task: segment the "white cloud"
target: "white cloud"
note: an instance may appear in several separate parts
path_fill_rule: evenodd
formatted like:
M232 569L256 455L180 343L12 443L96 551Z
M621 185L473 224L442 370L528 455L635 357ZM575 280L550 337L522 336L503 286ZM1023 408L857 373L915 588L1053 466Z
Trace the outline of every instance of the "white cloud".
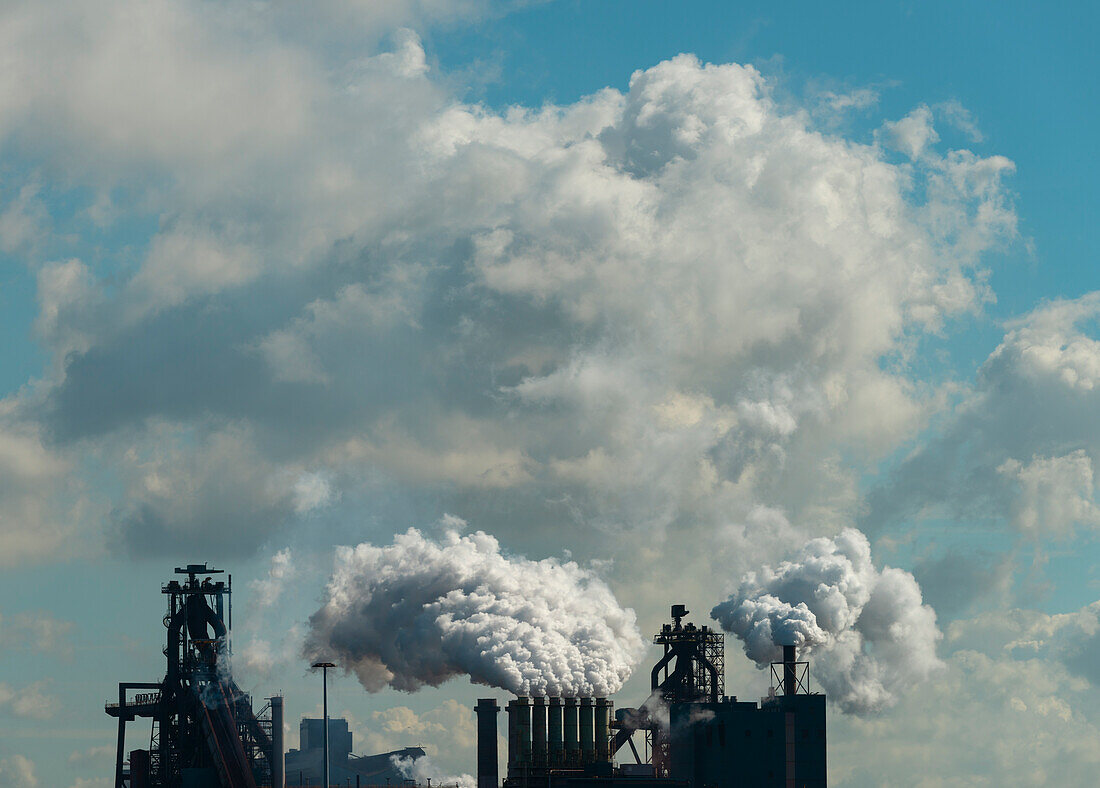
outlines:
M23 562L66 557L80 545L80 538L84 537L91 505L85 498L84 485L76 474L70 453L59 451L45 443L41 426L23 416L15 397L0 401L0 503L0 565L12 566Z
M39 610L0 617L0 647L9 648L26 648L39 653L51 653L72 654L72 647L68 640L74 625L71 621L59 620L46 611Z
M24 719L45 720L53 717L59 706L59 700L43 691L48 683L44 681L38 681L17 689L4 682L0 682L0 711Z
M866 466L918 432L937 401L905 364L916 339L979 309L989 297L981 255L1015 236L1015 216L1001 180L1012 168L1005 158L937 151L930 125L917 141L923 106L896 130L920 156L901 166L877 144L861 144L817 127L811 113L773 101L769 82L754 67L702 63L686 54L634 73L628 91L603 90L569 105L496 110L455 100L414 33L381 34L417 20L493 12L488 6L323 4L308 21L286 4L100 3L70 19L55 4L15 4L1 20L16 76L0 90L4 139L21 139L27 156L51 163L82 161L68 181L94 195L86 209L109 218L123 203L158 227L129 268L71 261L42 268L40 329L57 361L34 414L59 450L98 458L112 493L113 533L138 552L199 543L241 554L326 507L334 520L361 501L371 522L407 522L408 509L459 507L479 526L540 550L548 541L609 555L607 534L721 534L720 547L687 537L682 560L736 573L788 546L796 534L835 532L859 511L857 483ZM357 46L324 25L358 12L371 30ZM636 565L658 573L654 551Z
M87 769L106 769L113 766L116 749L110 745L102 745L72 752L68 758L68 764Z
M1078 529L1093 529L1098 521L1094 471L1096 458L1100 456L1100 434L1094 414L1099 404L1096 381L1100 380L1100 343L1094 338L1096 317L1100 312L1100 297L1092 292L1080 298L1043 304L1029 314L1008 323L1003 339L986 360L973 387L944 404L953 408L938 433L922 443L872 496L868 525L877 528L911 519L941 516L973 520L998 527L1004 526L1029 539L1068 538Z
M781 646L794 645L813 660L813 670L830 699L846 711L860 714L877 713L895 704L899 696L932 678L943 666L935 652L941 636L933 609L923 604L922 593L911 573L888 566L878 571L871 562L870 546L864 534L848 528L836 537L811 540L788 561L747 574L730 598L713 608L710 616L742 640L746 655L761 668L782 657Z
M938 103L934 108L937 114L945 121L959 130L972 142L982 142L984 138L971 112L957 100L950 100L945 102Z
M373 712L356 731L363 744L357 749L370 754L397 750L415 743L424 743L431 760L422 767L423 777L431 776L434 782L438 782L438 777L464 773L475 756L476 730L472 708L449 698L433 709L417 712L407 706L399 705ZM507 743L500 740L501 752Z
M939 137L934 128L932 111L926 106L920 105L899 121L887 121L883 126L883 132L888 144L914 160L918 159L929 146L939 141Z
M6 253L26 253L41 243L50 224L49 213L40 195L40 184L33 180L22 185L17 194L0 212L0 250Z
M1095 485L1091 458L1081 449L1068 455L1050 458L1035 457L1025 465L1014 459L1007 460L997 468L998 473L1015 481L1019 488L1012 504L1011 523L1018 531L1033 536L1069 536L1075 526L1100 526L1100 510L1094 501Z
M945 633L946 669L920 691L907 694L891 714L869 719L843 718L832 721L830 735L831 781L841 785L891 784L892 774L919 775L911 784L923 786L1078 783L1095 769L1100 759L1093 742L1100 733L1100 720L1095 713L1099 673L1093 668L1087 672L1081 669L1096 664L1097 603L1070 614L1050 615L1031 610L998 610L972 619L953 622ZM870 751L859 743L870 740L877 742Z
M36 788L40 784L36 774L35 764L24 756L17 754L0 759L0 785L4 788Z

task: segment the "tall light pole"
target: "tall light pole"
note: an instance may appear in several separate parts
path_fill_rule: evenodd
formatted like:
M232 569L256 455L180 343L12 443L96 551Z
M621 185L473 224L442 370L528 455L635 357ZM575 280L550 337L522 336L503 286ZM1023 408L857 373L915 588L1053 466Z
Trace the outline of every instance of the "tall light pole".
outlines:
M319 662L312 665L313 668L321 668L323 672L323 741L324 756L323 769L324 788L330 788L329 761L329 729L327 703L327 669L335 667L334 663L328 662Z

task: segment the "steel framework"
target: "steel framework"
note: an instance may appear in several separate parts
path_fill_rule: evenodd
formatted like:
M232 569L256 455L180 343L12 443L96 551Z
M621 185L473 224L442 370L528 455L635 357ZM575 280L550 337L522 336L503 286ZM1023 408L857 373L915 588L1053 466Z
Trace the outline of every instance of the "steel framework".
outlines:
M187 577L183 582L173 579L160 589L168 598L168 611L163 620L167 630L166 656L167 670L163 681L156 683L130 682L119 683L119 702L106 704L106 712L119 720L115 782L116 788L180 788L187 775L205 785L220 785L224 788L258 788L271 785L274 754L269 705L255 715L250 696L239 689L229 671L232 582L213 581L211 575L223 573L204 564L192 564L174 571ZM126 723L139 717L151 719L147 774L138 774L132 761L129 775L124 768ZM136 689L156 691L130 695Z

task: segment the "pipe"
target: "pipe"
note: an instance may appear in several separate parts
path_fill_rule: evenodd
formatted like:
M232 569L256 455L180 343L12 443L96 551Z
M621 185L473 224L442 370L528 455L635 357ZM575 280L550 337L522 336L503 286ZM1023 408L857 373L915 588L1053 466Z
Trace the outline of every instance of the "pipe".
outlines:
M547 736L547 717L546 698L542 696L532 698L532 754L531 764L536 768L546 768L548 743Z
M783 645L783 674L784 694L789 696L797 694L797 678L796 647L793 645Z
M499 712L497 701L491 698L478 699L475 709L477 717L477 788L499 788L497 732L497 716Z
M594 715L594 700L590 697L579 698L579 733L581 756L581 763L586 766L595 760Z
M566 766L577 766L580 762L580 750L578 724L578 699L574 697L565 697L563 701L563 737L565 761Z
M610 718L612 702L606 698L597 698L595 702L594 723L594 733L595 755L597 762L606 763L612 759L609 751L610 725Z
M273 788L285 788L285 773L284 716L283 696L274 696L270 698L271 708L272 744L272 758L271 767Z
M547 715L548 719L547 730L547 744L548 766L552 768L560 768L564 761L563 712L562 699L558 697L552 697L548 699Z

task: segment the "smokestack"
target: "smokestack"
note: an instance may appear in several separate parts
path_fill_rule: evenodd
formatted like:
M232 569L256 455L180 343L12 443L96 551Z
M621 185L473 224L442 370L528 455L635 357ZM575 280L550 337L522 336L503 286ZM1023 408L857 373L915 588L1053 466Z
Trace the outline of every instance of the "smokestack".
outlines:
M612 702L605 698L596 698L595 705L594 737L596 760L602 763L611 761L610 748L610 727L609 727Z
M579 765L581 755L580 750L578 722L578 699L574 697L565 697L563 701L563 734L566 765L572 767Z
M507 743L508 747L507 774L508 778L512 779L518 761L520 749L519 744L519 721L518 708L516 700L511 700L506 704L507 722Z
M499 788L497 732L497 716L499 709L496 699L478 699L475 709L477 717L477 788Z
M547 736L547 715L546 698L542 696L534 696L532 700L532 755L531 764L536 768L545 768L547 764L548 741Z
M564 761L563 723L563 712L562 699L558 697L549 697L547 711L548 719L548 767L553 768L560 768Z
M516 699L518 722L519 746L519 756L516 764L526 769L531 766L532 756L532 739L531 708L527 697L522 696Z
M579 699L579 732L581 756L581 763L585 765L592 763L595 759L594 716L594 700L590 697L584 697Z
M784 677L783 682L785 695L795 695L797 691L796 648L794 645L783 645L783 673Z
M271 708L272 742L272 760L271 764L273 788L285 788L285 763L284 758L285 754L284 731L284 700L282 696L274 696L270 698Z

